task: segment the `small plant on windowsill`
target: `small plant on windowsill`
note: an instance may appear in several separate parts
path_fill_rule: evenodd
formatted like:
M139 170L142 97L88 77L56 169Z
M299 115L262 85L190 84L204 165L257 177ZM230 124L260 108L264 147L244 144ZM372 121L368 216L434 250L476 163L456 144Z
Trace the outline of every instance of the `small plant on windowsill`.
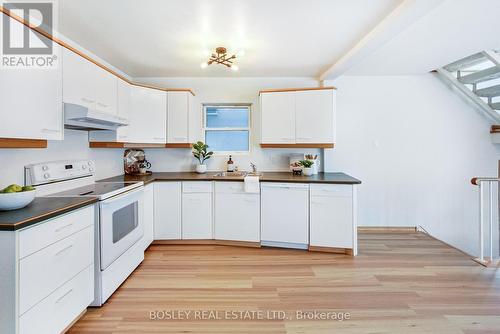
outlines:
M311 176L313 173L313 169L312 167L314 163L314 161L310 160L300 160L299 163L300 166L302 166L303 175L307 176Z
M192 152L194 157L198 160L199 164L196 167L196 172L201 174L206 172L207 168L207 166L205 163L206 160L210 159L214 152L206 150L210 147L201 141L196 142L198 143L193 143L192 146L193 150Z

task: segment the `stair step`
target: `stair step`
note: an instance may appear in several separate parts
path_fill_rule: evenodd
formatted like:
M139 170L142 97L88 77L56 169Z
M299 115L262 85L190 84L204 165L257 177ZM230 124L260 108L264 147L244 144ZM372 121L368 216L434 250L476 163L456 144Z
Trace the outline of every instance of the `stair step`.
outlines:
M452 72L478 64L483 62L487 59L486 58L482 52L480 52L461 59L445 66L444 67L447 71Z
M489 104L491 108L496 110L500 110L500 102L497 102Z
M472 84L486 81L498 78L500 78L500 68L495 66L490 68L489 68L464 76L458 79L461 82L465 84Z
M500 96L500 85L495 85L493 86L487 87L485 88L479 89L474 93L477 95L481 97L493 97Z

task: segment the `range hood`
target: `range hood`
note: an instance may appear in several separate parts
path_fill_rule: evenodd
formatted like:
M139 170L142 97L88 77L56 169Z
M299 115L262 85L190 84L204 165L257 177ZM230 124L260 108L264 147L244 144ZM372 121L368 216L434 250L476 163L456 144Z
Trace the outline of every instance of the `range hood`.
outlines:
M126 126L129 124L127 119L122 117L90 109L84 106L70 103L64 103L64 113L65 123L64 121L65 128L70 129L90 131L99 130L115 130L122 126Z

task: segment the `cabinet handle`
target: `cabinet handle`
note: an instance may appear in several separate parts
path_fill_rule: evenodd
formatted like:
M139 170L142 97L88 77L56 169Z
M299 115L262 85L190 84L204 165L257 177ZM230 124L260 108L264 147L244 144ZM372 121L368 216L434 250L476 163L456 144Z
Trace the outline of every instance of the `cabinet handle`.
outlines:
M97 105L102 107L106 107L105 108L109 106L106 104L100 103L102 102L97 102Z
M74 246L72 245L70 245L66 247L56 253L55 256L58 256L69 250Z
M73 225L73 223L71 223L66 225L65 225L56 229L55 232L57 233Z
M71 289L68 291L56 300L55 304L57 304L61 302L62 300L73 292L73 289Z
M43 128L41 131L44 133L59 133L62 131L58 129L53 129Z
M154 140L165 140L165 137L153 137Z
M297 139L304 140L309 140L312 138L310 137L297 137Z
M175 140L186 140L186 137L174 137Z
M96 101L88 98L82 97L81 100L88 103L93 103Z

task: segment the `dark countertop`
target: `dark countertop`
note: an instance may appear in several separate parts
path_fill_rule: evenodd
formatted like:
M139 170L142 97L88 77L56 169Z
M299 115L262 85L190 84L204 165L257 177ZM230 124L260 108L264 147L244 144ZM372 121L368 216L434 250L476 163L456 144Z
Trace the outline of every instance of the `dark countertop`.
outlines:
M146 175L122 175L100 180L102 182L119 182L142 181L146 184L156 181L243 181L243 177L213 177L217 172L208 172L205 174L198 174L194 172L153 172L152 174ZM262 172L260 179L261 182L283 182L306 183L342 184L360 184L361 181L344 173L321 173L311 176L300 176L294 175L290 172Z
M36 197L33 202L24 208L10 211L0 211L0 230L7 231L14 231L34 224L57 216L83 207L89 205L98 201L97 197Z

